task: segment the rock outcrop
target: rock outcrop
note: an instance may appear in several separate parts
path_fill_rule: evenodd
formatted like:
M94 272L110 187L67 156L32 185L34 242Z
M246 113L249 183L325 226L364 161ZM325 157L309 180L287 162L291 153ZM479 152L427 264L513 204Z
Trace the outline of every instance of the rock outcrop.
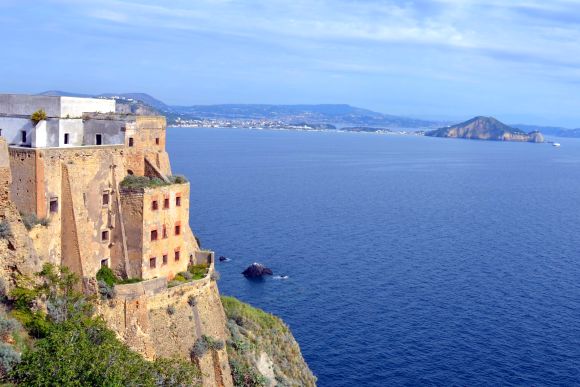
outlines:
M273 274L272 270L259 263L254 263L251 265L242 272L243 275L249 278L259 278L264 276L265 275L271 275Z
M484 117L480 116L459 124L426 132L425 136L470 139L502 141L532 142L539 143L544 142L544 136L539 132L533 132L527 133L519 129L511 127L503 123L492 117Z

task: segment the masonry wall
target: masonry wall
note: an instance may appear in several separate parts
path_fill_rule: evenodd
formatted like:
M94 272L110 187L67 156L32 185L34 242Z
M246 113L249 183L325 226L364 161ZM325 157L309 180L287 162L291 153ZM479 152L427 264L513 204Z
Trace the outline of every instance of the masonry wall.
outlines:
M166 122L165 117L159 116L136 116L134 122L127 125L125 135L125 144L127 147L127 167L133 171L137 175L145 175L145 159L147 159L165 175L171 175L171 169L168 155L165 149L166 139Z

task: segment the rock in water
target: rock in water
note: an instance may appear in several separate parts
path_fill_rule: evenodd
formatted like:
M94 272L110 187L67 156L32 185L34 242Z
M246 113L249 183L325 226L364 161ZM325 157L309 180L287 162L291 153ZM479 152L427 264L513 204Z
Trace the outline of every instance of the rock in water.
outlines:
M224 256L220 256L219 259L220 262L229 261L231 260L229 258Z
M243 275L249 278L254 278L261 277L265 275L272 275L273 273L271 269L264 266L264 265L258 263L254 263L251 265L242 272Z

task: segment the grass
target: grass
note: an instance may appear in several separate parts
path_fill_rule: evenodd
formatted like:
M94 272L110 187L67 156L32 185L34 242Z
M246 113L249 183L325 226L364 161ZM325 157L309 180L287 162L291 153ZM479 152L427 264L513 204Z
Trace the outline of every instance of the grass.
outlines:
M209 270L209 264L200 264L198 265L191 265L188 267L188 271L179 273L168 283L168 287L172 287L195 280L199 280L205 278Z
M137 283L142 281L142 279L136 278L122 279L118 278L114 272L109 268L104 266L99 269L96 275L96 279L99 280L104 281L107 285L111 286L124 284L128 284Z
M159 178L155 177L151 178L146 176L127 175L120 183L120 187L124 189L130 189L139 190L147 188L152 188L166 186L173 184L182 184L188 181L185 177L178 175L168 177L169 183Z

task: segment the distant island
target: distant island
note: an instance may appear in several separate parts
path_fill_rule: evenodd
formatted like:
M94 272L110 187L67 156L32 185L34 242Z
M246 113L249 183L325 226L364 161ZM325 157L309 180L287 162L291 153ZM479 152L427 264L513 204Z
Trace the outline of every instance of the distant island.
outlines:
M478 116L462 123L426 132L425 135L435 137L457 138L498 141L506 141L527 142L540 143L544 142L544 137L540 132L536 131L527 133L519 129L511 127L492 117L488 117Z

